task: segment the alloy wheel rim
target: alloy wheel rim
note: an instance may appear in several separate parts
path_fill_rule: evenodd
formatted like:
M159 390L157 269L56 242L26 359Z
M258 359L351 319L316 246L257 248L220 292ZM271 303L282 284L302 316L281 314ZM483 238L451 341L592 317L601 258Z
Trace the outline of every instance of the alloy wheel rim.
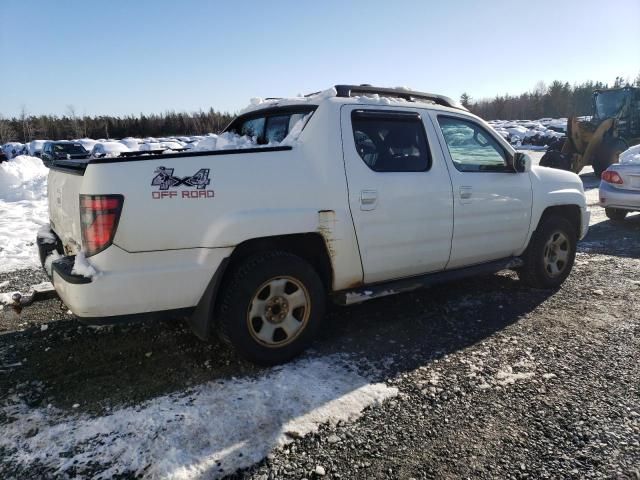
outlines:
M563 231L555 231L549 238L545 245L543 254L544 258L544 264L545 270L550 277L556 277L562 274L567 267L569 258L570 248L570 243L568 238Z
M304 330L309 320L311 303L308 291L300 281L292 277L286 276L272 278L263 283L256 291L249 305L247 313L247 325L250 333L254 340L263 345L270 348L278 348L289 344L297 338Z

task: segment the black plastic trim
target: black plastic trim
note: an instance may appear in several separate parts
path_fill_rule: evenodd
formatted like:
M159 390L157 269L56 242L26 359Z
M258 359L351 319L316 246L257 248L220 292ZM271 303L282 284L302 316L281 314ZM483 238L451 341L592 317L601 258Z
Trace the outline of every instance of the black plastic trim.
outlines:
M52 264L52 278L53 276L53 272L57 273L66 282L72 284L87 284L92 283L92 279L79 275L71 273L75 262L75 256L66 256L54 261Z
M352 118L379 118L410 121L421 120L421 115L417 112L412 112L389 110L358 109L352 111Z
M193 306L188 308L184 308L140 313L102 317L83 317L75 315L76 318L82 323L90 325L111 325L126 324L151 320L169 319L176 318L187 318L194 310Z
M292 146L277 146L275 147L261 147L242 149L216 150L208 151L186 152L171 154L155 155L149 156L145 155L141 155L129 157L112 157L96 159L91 159L89 162L90 165L98 164L119 163L137 161L180 158L204 156L229 155L251 153L257 153L292 150Z
M36 242L38 249L40 261L42 268L44 269L46 259L49 255L49 254L55 250L58 254L63 255L63 246L61 240L53 230L49 229L49 233L55 237L55 243L50 243L50 241L37 235ZM45 273L49 274L47 273L45 268Z
M496 273L501 270L518 268L524 264L520 257L508 257L502 259L462 268L431 273L423 275L366 285L357 289L351 289L338 291L331 295L337 304L347 305L393 294L407 292L432 286L437 284L449 282L480 275ZM361 296L357 301L349 301L349 296Z
M412 102L419 100L428 100L440 105L465 111L469 111L465 107L458 102L450 98L443 95L408 90L400 89L377 87L369 85L335 85L338 97L348 97L357 96L357 94L376 94L389 97L400 98Z
M48 166L50 170L59 171L70 174L82 176L86 170L87 162L75 162L64 160L58 160Z
M203 340L208 340L211 336L212 331L211 327L214 321L214 309L222 278L230 262L230 257L227 257L222 260L215 273L210 281L193 313L189 318L189 323L196 336Z

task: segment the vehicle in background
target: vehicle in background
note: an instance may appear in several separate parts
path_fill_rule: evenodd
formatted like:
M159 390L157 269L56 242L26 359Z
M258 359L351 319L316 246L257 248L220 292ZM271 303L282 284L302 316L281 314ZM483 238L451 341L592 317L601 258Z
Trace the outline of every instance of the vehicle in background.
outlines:
M6 155L2 149L0 149L0 163L5 162L3 161L8 161L8 159Z
M42 161L46 166L50 167L55 160L76 160L89 158L89 152L79 142L67 141L57 141L53 142L49 141L44 144L41 156Z
M127 146L120 142L113 141L111 142L99 142L95 144L90 154L91 158L115 157L119 157L123 153L132 151Z
M15 158L13 157L23 154L25 146L21 143L17 142L9 142L1 146L4 153L7 159Z
M623 88L596 90L593 94L593 116L588 118L574 117L569 118L567 125L567 137L565 141L558 144L554 149L550 148L540 161L540 165L568 170L579 173L584 166L592 165L597 178L611 165L617 162L620 154L630 147L640 143L640 88L631 87L627 86Z
M28 155L38 157L40 157L45 143L48 141L46 140L32 140L28 145Z
M99 141L88 138L81 138L83 139L78 139L73 141L80 143L88 152L91 152L93 148L98 142Z
M131 151L138 151L140 147L141 141L142 140L135 138L131 137L127 137L120 140L119 141L119 142L126 146Z
M162 142L158 141L159 142L150 142L141 144L138 150L142 152L157 153L161 153L165 151L170 150L175 152L179 152L187 150L185 146L180 143L176 142L166 141Z
M614 164L608 167L601 175L601 181L599 189L599 205L605 208L605 212L608 218L615 221L622 221L628 213L635 211L640 211L640 144L624 152L620 157L620 163Z

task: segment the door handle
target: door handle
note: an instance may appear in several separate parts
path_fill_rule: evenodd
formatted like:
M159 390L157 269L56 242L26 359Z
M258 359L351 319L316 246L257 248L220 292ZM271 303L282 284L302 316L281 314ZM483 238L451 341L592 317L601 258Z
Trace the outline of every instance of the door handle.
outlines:
M472 187L470 186L461 186L459 192L460 198L463 200L467 200L471 198L472 196Z
M360 210L374 210L377 204L377 199L378 199L376 190L362 190L360 194Z

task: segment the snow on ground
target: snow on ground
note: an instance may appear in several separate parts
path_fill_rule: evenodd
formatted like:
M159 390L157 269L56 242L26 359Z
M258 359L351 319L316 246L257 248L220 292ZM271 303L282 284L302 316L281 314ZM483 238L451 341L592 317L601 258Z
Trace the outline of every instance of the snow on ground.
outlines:
M35 242L37 231L48 222L48 208L46 187L48 170L39 158L20 155L9 161L0 163L0 272L5 272L25 267L38 267L39 259Z
M74 413L53 407L33 409L22 403L6 406L0 410L0 416L14 420L4 425L0 445L7 461L25 466L44 465L62 477L69 468L78 476L90 475L94 478L109 478L124 471L134 472L148 478L217 478L260 461L274 448L288 443L294 438L317 430L321 424L356 420L365 408L397 395L398 389L375 383L355 372L355 366L345 356L334 355L326 357L300 360L284 366L271 369L260 377L210 382L188 391L162 396L133 407L117 408L103 416Z

